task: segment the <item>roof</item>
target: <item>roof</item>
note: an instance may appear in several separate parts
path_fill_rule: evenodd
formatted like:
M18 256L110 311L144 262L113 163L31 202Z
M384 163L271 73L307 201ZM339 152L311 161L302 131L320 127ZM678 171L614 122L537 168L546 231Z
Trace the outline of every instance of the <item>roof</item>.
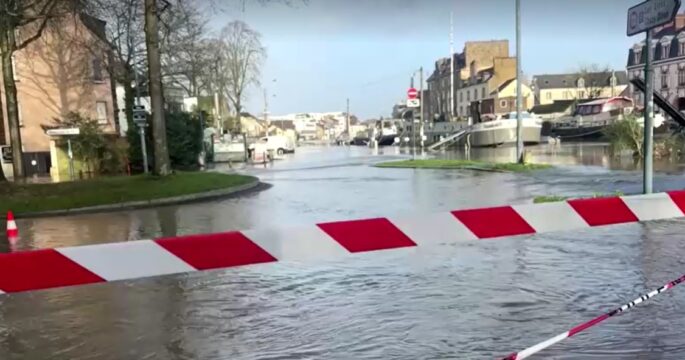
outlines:
M595 99L591 101L580 104L583 105L591 105L589 106L596 105L603 105L613 100L622 100L633 101L629 98L619 97L611 97L609 98L603 98Z
M84 13L80 13L79 17L84 26L88 29L95 35L103 41L107 42L106 29L106 22L90 15Z
M551 114L564 112L568 110L577 100L557 100L550 104L541 105L537 105L532 108L530 112L534 114L541 115Z
M272 124L275 125L283 130L291 129L295 130L294 120L271 120Z
M498 93L502 91L513 82L516 81L516 78L512 78L504 82L498 87L493 91L492 90L491 94L495 94Z
M606 72L598 72L583 74L579 73L565 74L547 74L534 76L533 82L538 89L573 88L577 88L577 83L580 78L584 78L587 85L594 84L597 86L609 86L612 73L610 70ZM616 84L619 85L628 85L628 79L626 71L614 71L613 73L616 77Z

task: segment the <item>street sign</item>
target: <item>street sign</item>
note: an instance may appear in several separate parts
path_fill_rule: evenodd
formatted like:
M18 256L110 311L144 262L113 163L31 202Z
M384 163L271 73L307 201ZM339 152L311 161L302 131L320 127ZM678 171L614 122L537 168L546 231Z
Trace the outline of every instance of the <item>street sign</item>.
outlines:
M627 35L630 36L647 31L653 28L673 21L680 7L681 0L649 0L632 7L628 10L627 25Z
M420 100L415 98L409 98L408 100L407 98L406 106L409 108L416 108L420 107Z
M417 97L418 92L417 91L415 88L409 88L407 92L407 98L410 99L416 99Z
M79 135L80 133L80 129L78 128L64 128L60 129L50 129L45 132L49 136L58 136L75 135Z
M145 110L145 106L141 105L134 105L133 108L133 121L139 126L146 126L147 124L147 111Z

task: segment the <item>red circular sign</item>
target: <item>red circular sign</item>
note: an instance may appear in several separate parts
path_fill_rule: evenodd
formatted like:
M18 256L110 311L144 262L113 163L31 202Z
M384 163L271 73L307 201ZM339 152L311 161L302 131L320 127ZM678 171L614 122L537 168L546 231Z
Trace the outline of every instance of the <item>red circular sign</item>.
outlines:
M417 90L414 88L409 88L407 92L407 95L408 99L416 99L417 97Z

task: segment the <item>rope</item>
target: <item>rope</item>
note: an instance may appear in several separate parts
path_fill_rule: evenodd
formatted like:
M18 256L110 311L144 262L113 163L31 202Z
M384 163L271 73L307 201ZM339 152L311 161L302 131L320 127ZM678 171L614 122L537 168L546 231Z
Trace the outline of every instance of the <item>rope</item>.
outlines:
M685 274L679 278L670 282L659 288L639 297L638 298L611 311L582 324L578 325L567 331L549 339L516 353L512 353L501 360L518 360L526 358L555 344L565 339L573 336L608 319L629 309L659 294L676 286L685 280Z

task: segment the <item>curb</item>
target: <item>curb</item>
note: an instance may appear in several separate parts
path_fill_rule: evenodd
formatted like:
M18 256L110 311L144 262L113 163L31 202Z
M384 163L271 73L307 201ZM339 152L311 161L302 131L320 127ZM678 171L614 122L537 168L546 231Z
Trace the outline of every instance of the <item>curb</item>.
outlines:
M263 183L257 179L249 183L231 188L215 190L199 193L156 199L110 204L92 206L79 208L33 212L21 213L16 214L16 217L21 219L26 218L46 217L81 214L139 209L153 207L204 201L227 197L250 191L259 191L271 187L271 184ZM5 219L3 214L0 219Z

